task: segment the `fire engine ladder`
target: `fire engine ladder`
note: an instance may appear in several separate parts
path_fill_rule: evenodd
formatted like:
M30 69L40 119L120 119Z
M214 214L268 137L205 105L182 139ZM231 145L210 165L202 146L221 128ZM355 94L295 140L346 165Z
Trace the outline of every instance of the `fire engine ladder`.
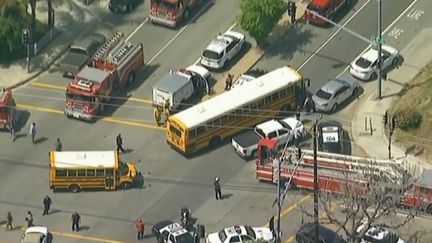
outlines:
M120 32L116 32L113 36L102 45L96 53L93 58L95 60L101 60L105 59L108 55L108 54L121 40L124 35L124 34Z
M317 152L317 160L320 161L332 163L335 165L334 169L341 169L345 167L354 172L363 173L366 171L373 172L385 177L394 182L399 182L402 177L403 179L404 172L404 168L403 161L399 160L377 160L369 158L355 156L335 154L331 153L321 152ZM313 160L313 150L302 150L303 160ZM298 152L295 149L289 148L289 152L294 153Z
M122 61L133 48L134 46L131 42L125 41L127 42L122 43L122 45L117 49L111 53L110 54L107 61L111 63L118 64Z

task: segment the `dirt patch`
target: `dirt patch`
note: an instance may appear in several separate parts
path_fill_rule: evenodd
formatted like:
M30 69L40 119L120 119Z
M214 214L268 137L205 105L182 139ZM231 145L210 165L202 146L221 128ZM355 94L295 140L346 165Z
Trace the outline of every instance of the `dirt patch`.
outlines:
M432 159L432 60L428 65L421 70L417 75L402 91L398 98L394 100L389 110L389 114L393 114L398 110L405 109L408 111L415 111L421 114L421 122L418 128L410 129L404 131L396 128L392 140L405 149L406 153L413 154L428 159Z

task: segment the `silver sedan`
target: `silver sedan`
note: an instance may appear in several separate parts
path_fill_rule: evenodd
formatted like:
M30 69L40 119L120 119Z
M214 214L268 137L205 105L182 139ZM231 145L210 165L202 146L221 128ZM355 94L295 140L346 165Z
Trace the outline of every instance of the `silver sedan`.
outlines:
M349 75L343 75L342 77L329 80L329 81L312 96L312 99L315 105L315 109L319 111L328 112L335 112L338 106L340 105L352 96L358 95L359 88L359 84L356 79Z

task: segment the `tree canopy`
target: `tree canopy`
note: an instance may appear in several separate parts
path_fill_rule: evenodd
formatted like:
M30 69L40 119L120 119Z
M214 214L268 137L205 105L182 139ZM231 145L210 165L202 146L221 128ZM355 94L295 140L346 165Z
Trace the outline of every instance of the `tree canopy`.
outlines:
M240 5L241 10L241 14L238 19L241 28L245 30L256 40L258 44L262 44L266 37L269 35L273 28L278 22L283 13L286 9L286 3L282 0L241 0Z

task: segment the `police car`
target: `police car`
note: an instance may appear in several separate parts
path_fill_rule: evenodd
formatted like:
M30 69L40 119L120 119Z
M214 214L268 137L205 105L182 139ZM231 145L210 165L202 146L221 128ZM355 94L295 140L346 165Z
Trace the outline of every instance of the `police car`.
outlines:
M406 243L409 242L401 239L400 239L398 235L382 227L376 226L371 226L366 231L361 239L360 243L372 243L370 242L377 243ZM356 233L360 233L365 230L367 226L367 222L365 222L357 228Z
M184 228L181 224L172 222L167 220L168 221L163 221L158 223L153 226L152 231L153 235L155 236L158 243L194 243L194 239L191 233L191 232Z
M206 239L206 243L239 243L252 242L260 240L267 242L273 241L273 235L270 229L266 227L258 227L254 228L250 226L239 226L237 225L232 227L226 228L216 233L209 234Z
M335 153L343 153L344 150L343 146L343 142L344 132L341 123L334 121L322 121L317 125L318 135L318 150L321 151Z
M219 34L206 48L203 52L201 58L201 65L214 69L219 69L226 66L242 49L244 45L245 41L245 35L241 33L234 31L228 31L223 34Z

